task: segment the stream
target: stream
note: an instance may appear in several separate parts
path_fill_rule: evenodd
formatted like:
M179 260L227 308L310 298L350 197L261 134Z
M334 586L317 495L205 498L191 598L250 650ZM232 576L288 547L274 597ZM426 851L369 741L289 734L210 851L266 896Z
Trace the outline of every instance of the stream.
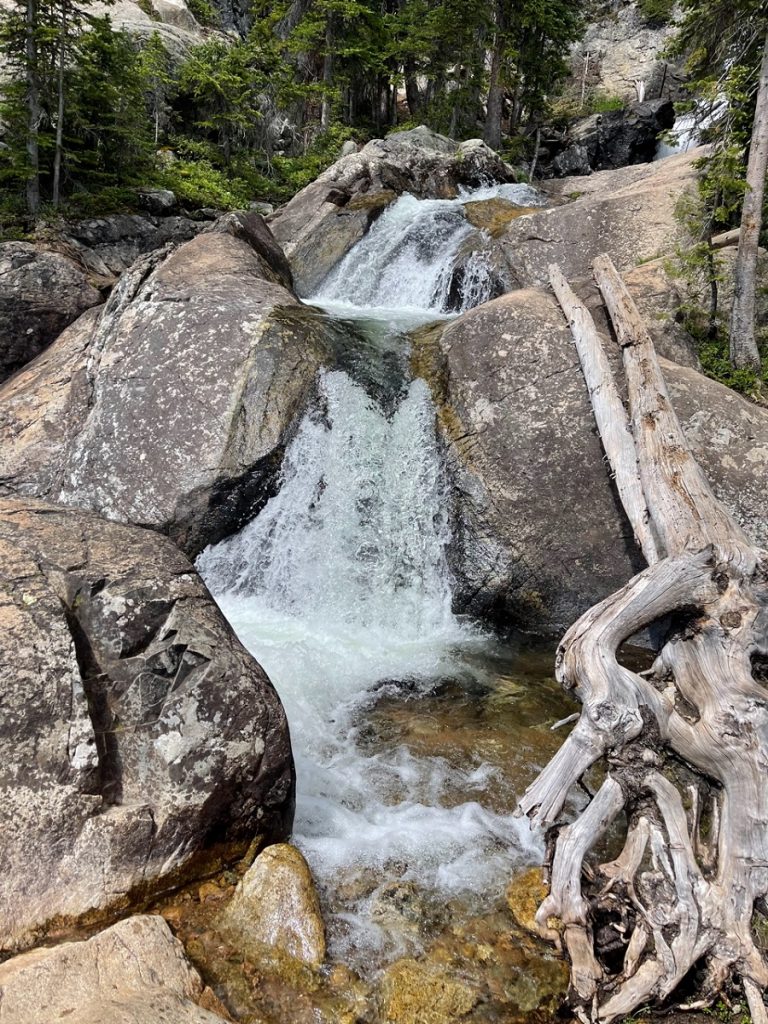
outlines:
M321 373L316 406L308 411L285 455L279 492L240 533L202 552L197 567L242 641L264 667L279 692L289 719L299 781L293 841L306 856L319 887L328 933L330 962L347 964L361 977L370 977L398 957L420 955L443 928L498 912L511 876L542 859L542 842L514 812L517 797L562 741L548 727L573 709L554 681L552 652L526 652L506 645L454 611L447 551L450 540L450 495L435 430L435 412L426 382L411 377L408 367L408 331L447 315L452 259L472 228L464 216L463 202L502 197L527 207L539 200L528 185L504 185L479 189L453 200L420 200L404 195L388 209L307 301L348 326L363 355ZM461 309L469 308L489 298L489 275L480 258L462 280Z

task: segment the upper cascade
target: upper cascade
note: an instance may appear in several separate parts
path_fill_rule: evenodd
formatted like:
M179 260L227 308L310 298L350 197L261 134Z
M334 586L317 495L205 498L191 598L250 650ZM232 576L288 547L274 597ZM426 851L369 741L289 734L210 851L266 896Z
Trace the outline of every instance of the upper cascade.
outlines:
M466 217L464 204L502 198L524 207L542 205L541 193L527 184L488 185L470 192L462 192L456 200L418 199L410 194L403 195L384 212L361 241L334 268L310 300L322 304L346 304L359 308L395 308L436 313L463 312L493 297L493 279L489 262L479 253L466 268L458 287L458 297L453 295L455 258L462 241L476 230Z

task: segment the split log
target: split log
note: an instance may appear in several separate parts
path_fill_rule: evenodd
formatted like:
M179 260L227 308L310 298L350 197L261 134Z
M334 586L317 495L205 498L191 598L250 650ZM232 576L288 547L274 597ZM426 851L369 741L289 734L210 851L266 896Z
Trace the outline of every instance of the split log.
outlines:
M755 916L765 913L768 890L768 732L768 554L756 548L716 498L692 454L670 402L651 339L622 280L606 256L596 259L593 270L621 347L630 410L627 416L596 326L557 268L550 268L551 284L571 326L597 422L620 497L649 566L617 592L587 612L566 634L557 653L557 678L583 702L580 719L560 750L520 800L521 810L540 826L552 829L548 894L536 916L542 934L563 946L571 962L571 1000L582 1019L608 1024L646 1003L668 999L684 978L700 992L694 1005L706 1005L727 985L741 983L755 1024L768 1024L763 994L768 984L768 962L756 939ZM621 646L638 631L667 622L665 638L650 672L638 674L621 663ZM598 760L606 766L605 780L587 808L569 825L557 827L570 790ZM617 830L622 811L626 834L623 852L610 863L590 864L590 852L607 829Z

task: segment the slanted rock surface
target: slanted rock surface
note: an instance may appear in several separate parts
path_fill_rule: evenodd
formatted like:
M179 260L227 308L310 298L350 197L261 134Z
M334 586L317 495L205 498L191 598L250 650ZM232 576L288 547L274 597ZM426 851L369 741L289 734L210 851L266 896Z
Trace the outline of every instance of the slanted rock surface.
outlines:
M607 253L622 272L672 251L682 230L675 216L675 209L682 195L694 185L696 174L694 162L702 153L694 150L659 162L595 173L585 177L566 178L548 188L554 198L570 200L561 205L549 207L513 221L497 244L501 245L505 258L521 287L540 287L547 284L549 263L557 262L569 280L591 276L591 263L597 254Z
M186 959L182 945L174 938L163 918L156 916L136 916L120 922L86 941L65 943L56 947L32 950L0 965L0 1021L4 1024L38 1024L65 1021L69 1024L221 1024L223 1018L198 1005L204 989L199 975Z
M543 291L524 288L460 316L443 331L421 336L420 368L431 379L458 499L457 525L453 557L463 608L538 632L561 632L582 612L625 583L644 564L613 490L569 328L553 298ZM768 412L692 369L662 361L668 388L692 449L722 501L758 543L768 542L768 493L764 486L768 454Z
M270 218L270 226L289 258L299 294L305 296L313 294L332 268L366 232L377 215L400 194L407 191L419 197L446 198L455 196L459 185L479 184L487 180L508 181L514 179L513 171L498 155L477 139L459 144L422 126L370 142L359 151L342 157Z
M324 927L317 894L308 864L299 851L289 844L278 844L269 847L260 854L238 885L231 902L223 913L222 922L227 929L241 935L246 942L255 942L274 947L311 966L319 966L325 959L326 948Z
M46 354L0 392L0 490L4 493L35 495L94 510L112 519L166 531L190 554L240 528L267 499L287 439L314 391L317 371L328 358L338 333L326 320L301 306L291 289L290 268L259 214L229 214L206 232L172 252L158 251L142 257L120 280L98 320L82 318Z
M59 253L47 251L34 244L25 242L0 242L0 382L32 359L55 340L60 333L86 310L103 302L101 294L89 281L83 268L73 260Z
M39 501L4 500L0 507L0 665L4 682L0 737L0 949L22 948L61 919L104 918L243 852L256 834L281 840L290 830L293 802L293 767L287 723L279 699L263 671L237 640L189 562L166 537Z

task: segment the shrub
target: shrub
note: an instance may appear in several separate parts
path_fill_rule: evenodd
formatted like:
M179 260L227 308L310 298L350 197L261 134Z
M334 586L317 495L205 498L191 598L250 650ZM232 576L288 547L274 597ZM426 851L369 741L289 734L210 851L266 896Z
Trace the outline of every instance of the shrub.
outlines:
M638 6L641 16L647 24L653 27L659 27L669 23L673 16L675 4L675 0L639 0Z
M186 0L188 8L199 24L211 27L220 27L220 19L217 11L213 4L208 0Z
M223 171L215 167L207 160L176 160L155 175L155 183L173 191L181 202L190 206L205 207L212 207L218 210L228 210L247 207L252 194L248 184L240 178L227 176Z

